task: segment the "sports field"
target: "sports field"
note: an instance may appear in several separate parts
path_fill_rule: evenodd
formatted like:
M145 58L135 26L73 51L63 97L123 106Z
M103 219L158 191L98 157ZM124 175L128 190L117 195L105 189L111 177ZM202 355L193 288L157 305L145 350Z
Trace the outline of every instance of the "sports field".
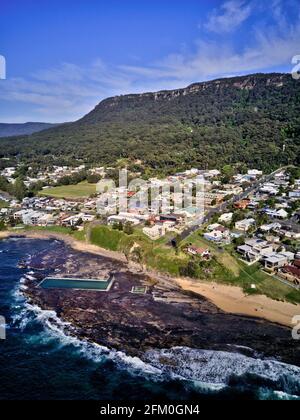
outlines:
M96 184L90 184L85 181L75 185L59 186L43 190L38 194L44 196L48 196L58 198L75 199L88 197L91 195L96 193Z

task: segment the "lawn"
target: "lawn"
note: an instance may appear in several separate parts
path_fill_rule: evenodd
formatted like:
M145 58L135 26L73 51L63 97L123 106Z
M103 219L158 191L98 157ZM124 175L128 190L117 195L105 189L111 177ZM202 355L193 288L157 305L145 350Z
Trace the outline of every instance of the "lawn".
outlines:
M9 206L9 203L3 200L0 200L0 209L5 208Z
M125 255L135 245L139 245L142 251L142 255L143 263L150 267L159 271L168 273L177 276L182 265L187 263L188 258L185 254L181 252L177 255L174 249L161 242L152 241L143 234L139 228L135 228L133 235L128 235L121 231L115 230L107 226L97 226L93 228L92 227L90 239L92 243L101 247L115 251L123 252Z
M42 196L47 196L56 198L75 199L85 198L90 196L96 193L96 184L89 184L86 180L76 185L71 185L55 187L43 190L38 194Z
M91 243L100 246L100 247L114 251L118 251L121 239L126 235L122 232L117 230L114 230L106 226L98 226L91 229L90 239Z
M43 231L56 233L61 234L68 234L66 235L73 234L73 233L72 229L67 227L62 226L58 226L54 225L56 226L23 226L24 230L29 231Z

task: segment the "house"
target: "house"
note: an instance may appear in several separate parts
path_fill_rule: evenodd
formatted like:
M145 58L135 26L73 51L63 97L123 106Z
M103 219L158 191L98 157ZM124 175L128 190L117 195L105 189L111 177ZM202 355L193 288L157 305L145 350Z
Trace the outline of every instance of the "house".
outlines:
M216 192L210 191L212 192L205 192L204 195L204 204L208 206L210 206L214 203L218 204L218 203L222 202L225 197L227 194L227 192Z
M81 219L80 215L72 215L62 219L61 221L61 225L64 226L70 226L72 227L77 226L82 219Z
M300 198L300 189L296 190L289 192L289 198L298 198L296 199Z
M113 215L108 217L107 220L108 224L111 225L115 224L116 223L124 223L128 222L134 225L136 225L140 224L140 221L133 215L129 213L121 213L118 215Z
M37 221L37 224L40 226L51 226L55 225L56 221L57 218L52 215L53 214L43 213L45 214L41 214Z
M230 231L223 226L222 225L218 225L215 229L207 232L203 235L205 239L211 241L219 243L225 242L230 243Z
M156 240L160 238L166 234L166 226L163 224L157 224L151 227L144 227L143 229L143 233L148 237L153 240Z
M288 216L287 210L286 212L282 207L280 210L276 211L276 217L283 219L286 219Z
M17 212L14 215L14 219L17 220L21 221L24 225L41 226L52 225L55 223L55 219L53 215L33 210L29 210L25 209Z
M277 195L279 191L279 190L275 184L271 183L266 183L260 188L260 192L265 193L267 193L269 195Z
M203 235L205 239L210 241L217 242L221 242L223 238L223 236L221 232L217 231L213 231L211 232L207 232Z
M250 170L248 170L247 174L250 176L255 178L263 175L263 171L258 170L254 169Z
M250 202L250 200L248 199L244 199L239 201L235 203L234 202L234 206L236 209L245 210L248 206Z
M220 175L222 173L218 170L214 169L215 170L209 170L209 171L204 173L204 176L207 178L216 177Z
M287 265L292 261L294 260L294 254L290 252L281 252L279 253L274 253L265 257L264 262L265 270L270 271L268 272L273 272Z
M281 229L281 225L278 223L271 223L269 224L265 224L260 226L260 230L263 232L277 231Z
M232 219L233 215L233 213L225 213L221 215L218 220L221 223L230 223Z
M222 226L222 225L218 223L214 223L210 225L207 227L208 232L209 231L213 231L218 228Z
M96 209L96 200L89 200L91 201L86 201L84 204L84 208L87 210L92 210Z
M192 255L199 256L203 257L201 258L209 259L211 255L210 250L206 248L200 248L192 246L190 246L187 248L187 252Z
M299 231L295 231L291 230L292 231L287 230L283 230L279 232L285 236L285 238L286 238L294 240L296 240L300 239L300 233Z
M219 188L218 193L220 193L228 195L238 195L242 193L243 192L243 188L242 187L230 184L227 184L223 185L222 189L220 189Z
M248 209L250 210L254 210L258 208L259 206L259 202L257 201L253 201L253 200L249 202L247 206Z
M251 227L255 225L256 222L255 219L251 218L247 219L246 219L236 222L235 224L235 228L240 231L247 232Z
M79 215L84 223L87 222L91 222L95 220L96 216L92 214L80 213Z
M294 265L288 265L279 270L278 275L282 278L291 282L299 286L300 284L300 267L298 267Z
M242 255L243 258L250 262L254 262L258 261L263 257L272 254L274 250L273 245L264 240L253 238L254 239L249 239L245 241L245 244L237 247L237 252Z
M269 208L265 208L261 210L263 211L262 212L266 214L270 217L277 218L285 219L289 216L288 215L287 211L282 208L281 208L278 210L273 209Z
M184 219L184 215L180 214L161 214L160 217L160 221L163 222L175 222L173 223L178 224Z

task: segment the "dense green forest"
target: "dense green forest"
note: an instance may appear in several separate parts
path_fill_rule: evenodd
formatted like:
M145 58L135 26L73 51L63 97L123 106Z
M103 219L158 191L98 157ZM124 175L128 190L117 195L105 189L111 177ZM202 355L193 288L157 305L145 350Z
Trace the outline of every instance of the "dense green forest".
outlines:
M98 165L103 164L112 165L124 158L133 164L135 160L140 160L145 168L163 173L168 173L194 166L201 168L221 167L225 164L242 163L269 171L278 166L292 163L300 165L300 83L287 74L256 74L194 84L184 89L115 97L104 100L91 112L78 121L27 136L0 139L0 158L11 158L10 162L2 160L2 165L8 164L15 160L22 160L25 164L32 161L42 164L76 164L81 161Z

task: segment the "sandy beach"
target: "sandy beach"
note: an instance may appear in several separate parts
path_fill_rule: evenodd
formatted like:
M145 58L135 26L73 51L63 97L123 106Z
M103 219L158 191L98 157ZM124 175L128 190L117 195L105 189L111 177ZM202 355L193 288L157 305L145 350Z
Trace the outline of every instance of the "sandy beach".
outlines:
M263 295L256 295L246 296L243 292L241 288L232 286L223 285L216 283L207 283L191 279L183 278L175 278L173 279L168 276L158 272L156 277L160 280L166 279L168 282L173 281L185 290L191 291L205 297L225 312L262 318L266 320L293 328L292 319L295 315L300 315L300 305L296 305L286 302L281 302L273 300ZM127 263L126 257L121 253L107 250L85 242L76 240L70 236L58 233L35 231L6 231L0 233L0 239L8 238L13 235L20 235L35 239L47 239L51 238L61 240L77 251L85 252L113 259L122 262ZM150 270L144 272L152 276L156 274Z
M0 233L0 239L4 239L13 236L21 236L34 239L55 239L63 241L67 244L72 248L78 251L91 253L97 255L117 260L121 262L127 262L126 258L123 253L107 250L98 246L81 241L75 239L71 236L54 232L32 231L5 231Z
M176 283L181 286L184 290L188 290L203 296L211 301L222 310L229 313L252 316L261 318L293 328L292 319L295 315L300 315L300 305L296 305L286 302L281 302L273 300L263 295L254 295L248 296L244 294L242 289L238 287L223 285L215 283L206 283L184 278L177 278Z

